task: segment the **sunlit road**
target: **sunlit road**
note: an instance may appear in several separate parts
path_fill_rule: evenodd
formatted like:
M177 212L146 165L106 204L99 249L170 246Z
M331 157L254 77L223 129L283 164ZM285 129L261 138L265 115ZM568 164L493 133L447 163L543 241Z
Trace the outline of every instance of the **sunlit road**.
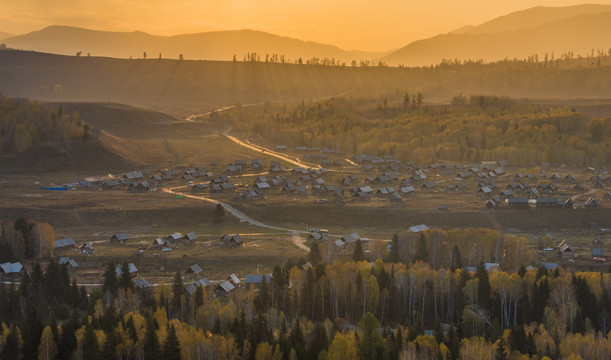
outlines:
M254 151L269 155L297 166L306 168L311 167L316 167L320 168L320 165L306 163L302 162L297 158L291 158L284 154L276 152L261 146L249 143L245 141L240 140L233 136L228 134L233 127L229 127L223 132L223 136L227 137L230 140L239 145L247 148Z

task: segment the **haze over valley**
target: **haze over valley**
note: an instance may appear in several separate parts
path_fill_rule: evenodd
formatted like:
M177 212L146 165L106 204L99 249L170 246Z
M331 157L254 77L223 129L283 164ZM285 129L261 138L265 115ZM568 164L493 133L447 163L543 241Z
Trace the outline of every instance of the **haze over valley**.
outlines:
M469 360L496 359L562 360L607 359L611 353L611 276L606 262L611 246L611 3L581 4L571 0L454 1L436 0L420 3L392 0L378 2L249 0L245 1L75 1L0 0L0 359L246 359L250 360L419 359Z

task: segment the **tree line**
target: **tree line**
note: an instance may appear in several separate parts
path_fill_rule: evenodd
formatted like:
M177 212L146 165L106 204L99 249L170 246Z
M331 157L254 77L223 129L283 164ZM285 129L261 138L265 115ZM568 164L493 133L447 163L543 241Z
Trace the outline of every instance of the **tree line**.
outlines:
M45 142L55 142L67 147L74 138L81 137L85 139L89 136L89 126L82 121L79 113L75 112L70 115L64 114L61 106L56 109L41 105L36 101L19 98L11 98L0 95L0 153L24 153L37 144Z
M433 269L423 261L407 264L378 260L374 263L359 261L319 263L305 269L289 262L275 267L270 281L251 288L238 288L229 297L216 298L212 289L200 287L192 294L186 293L183 273L177 271L171 284L141 289L135 285L127 264L108 263L101 287L89 293L70 279L65 266L50 262L44 273L36 263L30 275L25 275L20 285L0 285L2 331L0 335L0 356L4 359L82 359L86 358L133 359L410 359L543 359L603 359L611 355L611 343L606 335L611 317L611 275L591 272L569 274L558 268L551 272L542 267L527 271L522 267L518 272L487 271L481 263L473 273L457 268Z
M47 258L54 253L54 249L55 233L53 228L50 224L24 218L20 218L15 221L0 221L0 263L22 259L40 259Z
M596 118L590 119L569 107L563 106L555 107L532 104L527 101L494 96L455 96L450 106L422 105L423 97L420 93L397 93L374 98L337 98L315 103L302 103L292 106L280 105L262 108L238 109L238 113L221 115L246 137L263 136L268 142L285 144L289 146L324 147L340 149L349 153L371 153L379 155L394 155L401 160L409 160L418 163L431 163L443 160L449 161L478 162L485 160L506 160L516 166L531 166L545 162L578 166L597 166L610 164L611 158L611 119Z

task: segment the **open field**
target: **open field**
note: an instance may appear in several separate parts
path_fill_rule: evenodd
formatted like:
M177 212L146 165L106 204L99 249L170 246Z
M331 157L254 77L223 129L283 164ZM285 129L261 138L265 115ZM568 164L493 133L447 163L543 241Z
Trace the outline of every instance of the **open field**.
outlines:
M198 264L204 271L205 277L211 280L225 280L232 272L243 278L246 274L269 274L277 263L279 258L299 258L304 252L292 246L289 234L268 233L244 234L244 246L236 248L220 247L219 242L220 235L200 235L195 245L178 246L171 252L162 252L160 248L152 248L151 243L154 238L145 236L131 240L126 244L112 245L105 241L95 245L96 253L91 255L80 254L77 249L63 249L56 252L55 257L62 256L67 256L76 260L82 268L74 274L78 281L84 283L99 283L100 276L109 260L121 263L125 261L133 262L139 270L139 275L145 278L152 283L164 281L171 284L171 279L177 271L185 272L191 265ZM142 255L134 256L134 253L142 249Z
M55 228L56 238L72 237L79 243L92 240L96 247L96 255L84 255L72 250L61 250L55 256L69 255L85 265L77 276L84 282L95 281L103 271L105 262L131 260L141 269L141 275L156 281L166 279L175 271L198 262L210 279L221 279L234 272L240 276L257 271L268 274L274 265L306 253L291 244L291 234L252 226L226 214L223 224L213 223L214 204L193 198L178 199L173 195L161 191L162 187L175 188L180 192L191 193L191 183L209 182L210 178L181 179L182 173L196 166L201 166L214 177L226 174L237 189L227 192L197 194L230 204L255 220L271 226L300 231L313 227L329 229L332 239L355 231L364 237L388 241L394 233L403 233L410 225L425 224L433 228L493 228L501 233L526 236L533 246L541 235L551 230L562 239L571 239L579 249L585 250L597 233L588 226L610 227L611 212L603 198L609 186L594 189L589 178L603 171L548 166L529 168L506 166L504 174L488 179L496 185L492 193L485 195L477 190L483 178L470 170L473 165L444 162L436 168L426 164L389 169L382 166L354 162L352 154L330 154L329 159L339 161L342 165L324 165L318 160L306 159L306 153L291 148L279 151L265 138L240 139L256 146L249 148L224 136L230 126L207 116L192 122L157 113L115 104L87 104L63 103L65 112L78 111L91 128L94 139L89 142L77 142L69 152L56 151L71 161L38 162L37 172L25 158L35 156L49 160L42 149L21 155L3 155L7 165L2 176L0 218L13 220L21 216L49 223ZM557 187L552 193L542 192L542 197L572 198L576 204L583 204L589 196L597 199L600 206L594 209L485 209L486 202L509 186L522 182L526 188L516 190L515 196L526 196L528 189L553 182ZM157 191L142 193L128 193L125 188L100 191L98 186L62 192L42 191L35 182L45 185L70 183L86 177L120 178L125 171L142 170L146 179L165 168L174 169L177 175L156 185ZM279 186L267 190L259 200L238 200L235 193L251 188L260 174L270 179L277 176L302 184L307 191L303 194L284 194ZM178 248L171 252L150 249L153 239L177 232L186 233L192 231L199 235L197 245ZM391 187L398 191L403 180L413 176L416 168L437 186L430 188L423 187L425 180L409 180L415 189L413 194L402 194L402 202L390 202L388 196L375 194L381 187ZM301 173L291 171L295 166L274 156L274 152L311 163L313 168L328 167L327 172L307 178ZM218 239L223 233L246 234L246 246L236 249L218 248ZM337 200L331 193L312 193L316 178L343 190L344 196ZM106 242L115 232L128 232L134 240L126 245L110 246ZM371 186L374 194L359 200L349 191L352 187ZM246 170L236 173L226 173L226 164L247 159ZM269 173L270 161L278 161L287 170ZM375 178L392 171L397 179L383 182ZM577 260L576 266L593 266L586 255ZM251 169L250 159L262 159L262 169ZM92 152L100 150L109 155L92 162ZM333 256L349 259L352 246ZM359 179L349 184L341 184L348 175L357 175ZM554 256L542 254L537 260L553 260ZM456 180L464 172L471 172L470 176ZM449 211L438 211L439 205L445 205ZM452 187L461 183L465 186L458 191ZM133 255L140 248L145 252L140 256ZM574 189L577 183L584 185L583 189ZM568 174L575 175L573 180L565 179ZM516 179L518 172L525 177Z

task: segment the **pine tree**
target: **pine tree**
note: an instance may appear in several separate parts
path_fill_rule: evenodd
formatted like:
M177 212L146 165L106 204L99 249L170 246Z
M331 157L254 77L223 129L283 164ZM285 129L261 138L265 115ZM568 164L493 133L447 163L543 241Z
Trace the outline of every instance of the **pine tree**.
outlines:
M498 344L497 349L495 355L495 360L508 360L508 356L504 345L504 341L502 337L498 340Z
M79 316L77 310L74 310L69 321L65 322L61 325L62 329L60 339L58 343L58 358L64 360L70 359L73 352L76 347L77 342L75 334L76 329L80 326L80 321Z
M426 238L425 240L424 234L422 234L419 240L417 249L416 253L414 257L414 261L419 261L428 262L429 256L426 243Z
M355 247L352 258L355 262L363 261L364 259L364 254L362 246L362 243L360 239L359 238L356 242Z
M518 275L523 278L523 277L526 273L526 267L525 269L524 265L521 265L518 271Z
M172 313L178 316L182 313L181 309L182 305L182 298L185 294L185 289L181 273L180 271L177 271L174 277L172 289Z
M107 266L107 268L103 275L104 279L103 288L102 288L104 292L107 297L107 303L109 303L116 298L118 290L118 281L114 262L110 261Z
M163 350L163 360L181 360L181 354L180 345L174 326L170 324L167 337L164 343Z
M155 360L159 359L160 352L160 348L159 341L155 328L155 322L153 316L149 313L147 317L146 333L144 339L144 357L148 360Z
M452 254L452 266L450 266L454 269L457 269L462 268L462 263L460 251L457 245L455 245Z
M125 261L122 266L121 270L121 275L119 279L119 287L126 289L132 289L133 287L133 282L127 261Z
M484 264L480 263L477 268L476 276L479 280L478 287L478 303L485 311L490 311L491 301L491 286L489 280L488 272L485 268Z
M139 339L138 336L135 326L133 318L134 317L130 315L130 316L126 322L124 327L127 331L130 338L134 343L137 343Z
M116 350L118 341L115 333L112 331L106 333L106 339L102 347L101 358L105 360L118 360L117 352Z
M317 325L314 330L313 338L310 343L307 352L307 359L316 359L321 352L329 346L329 342L327 336L325 328L321 325Z
M196 291L194 297L194 306L196 310L201 306L204 304L204 291L202 286L198 286L196 289Z
M295 320L295 324L290 334L289 339L290 347L295 350L298 359L305 359L305 339L298 320Z
M399 249L399 242L398 235L395 233L392 238L391 243L391 250L389 255L389 259L390 263L400 263L401 261Z
M40 340L43 329L43 327L38 313L34 307L31 307L26 318L26 321L23 332L23 345L22 352L24 360L36 360L38 357L38 348L40 344Z
M223 206L221 204L217 204L214 211L213 216L213 222L216 223L220 223L224 222L225 211Z
M308 255L309 260L314 267L322 262L322 256L320 250L319 244L315 242L314 242L310 248L310 251Z
M0 358L5 359L19 359L19 328L13 323L10 327L1 352L0 353Z
M94 331L91 323L87 323L85 326L85 331L82 348L83 350L83 354L87 354L88 357L93 358L97 358L99 353L99 346L97 337Z
M267 280L264 275L262 281L259 287L259 291L254 301L255 310L258 314L262 314L267 312L268 305L270 300L270 296L269 294Z
M511 330L509 338L509 343L512 351L518 351L521 353L526 353L525 349L527 344L526 343L526 334L523 327L520 325Z

